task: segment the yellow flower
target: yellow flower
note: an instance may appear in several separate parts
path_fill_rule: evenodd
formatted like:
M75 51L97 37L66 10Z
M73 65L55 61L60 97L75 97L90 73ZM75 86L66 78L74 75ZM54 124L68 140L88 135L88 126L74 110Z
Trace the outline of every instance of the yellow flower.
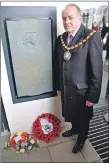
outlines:
M34 144L35 142L32 138L30 142L32 144Z
M5 147L8 147L8 142L5 142Z
M23 153L25 152L25 149L21 149L20 152Z
M17 135L21 135L22 133L20 130L18 133L17 131Z

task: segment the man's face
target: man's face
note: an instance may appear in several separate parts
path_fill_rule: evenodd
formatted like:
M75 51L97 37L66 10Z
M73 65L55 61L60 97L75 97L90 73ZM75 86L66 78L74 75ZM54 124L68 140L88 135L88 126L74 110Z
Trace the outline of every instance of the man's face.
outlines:
M79 18L79 15L78 15L76 7L72 6L70 6L68 7L63 11L62 15L63 25L66 31L69 32L73 32L78 28L82 21L80 16Z

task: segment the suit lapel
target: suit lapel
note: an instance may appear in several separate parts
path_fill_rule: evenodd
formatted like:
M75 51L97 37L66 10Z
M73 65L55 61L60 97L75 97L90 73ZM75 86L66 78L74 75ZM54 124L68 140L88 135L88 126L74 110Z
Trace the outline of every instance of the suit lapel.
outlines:
M63 35L63 39L66 45L67 45L67 39L68 33L66 31Z
M79 29L73 39L71 43L71 47L72 46L76 44L82 40L84 36L84 27L82 23Z
M71 46L72 46L83 40L84 34L84 30L85 28L82 23L79 29L76 34L72 40L70 47ZM67 39L68 33L66 31L63 35L63 39L66 45L67 45Z

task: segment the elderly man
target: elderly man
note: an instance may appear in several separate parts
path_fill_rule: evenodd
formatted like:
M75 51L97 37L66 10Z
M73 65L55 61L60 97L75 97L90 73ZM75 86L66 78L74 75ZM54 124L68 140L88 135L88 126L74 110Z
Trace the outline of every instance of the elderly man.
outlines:
M65 122L71 122L72 128L61 135L67 137L71 136L74 134L78 134L77 140L72 150L73 153L77 153L82 150L88 135L89 125L90 120L93 116L93 105L98 102L100 95L102 79L102 43L99 34L96 32L86 28L82 23L82 16L80 8L74 4L68 4L62 12L63 25L66 32L57 37L56 44L55 52L56 60L55 65L56 75L57 95L61 95L62 103L62 114L65 118Z

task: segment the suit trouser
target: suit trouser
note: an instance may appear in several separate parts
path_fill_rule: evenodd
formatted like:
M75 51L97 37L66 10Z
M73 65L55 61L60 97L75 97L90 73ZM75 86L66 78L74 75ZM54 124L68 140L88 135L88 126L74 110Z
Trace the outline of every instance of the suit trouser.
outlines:
M77 141L85 141L86 140L88 136L89 126L90 121L82 121L77 123L71 122L72 124L72 131L76 132L77 134L78 132L78 136Z
M82 90L78 91L78 93L74 91L75 90L71 87L67 87L69 86L65 87L64 92L65 90L65 96L62 98L64 99L63 103L64 103L63 107L64 113L63 111L64 115L63 115L65 118L66 122L71 122L72 124L72 128L73 132L77 132L79 134L78 137L78 141L85 141L87 139L88 135L89 127L89 123L93 115L93 107L89 107L85 106L87 97L86 96L86 95L79 94L84 90Z
M88 135L90 120L92 118L88 118L87 116L85 117L81 120L79 121L80 120L77 121L73 120L75 121L71 121L72 127L72 131L77 132L78 133L78 137L77 140L80 141L85 141L87 139ZM93 108L88 108L87 106L87 109L91 109Z

